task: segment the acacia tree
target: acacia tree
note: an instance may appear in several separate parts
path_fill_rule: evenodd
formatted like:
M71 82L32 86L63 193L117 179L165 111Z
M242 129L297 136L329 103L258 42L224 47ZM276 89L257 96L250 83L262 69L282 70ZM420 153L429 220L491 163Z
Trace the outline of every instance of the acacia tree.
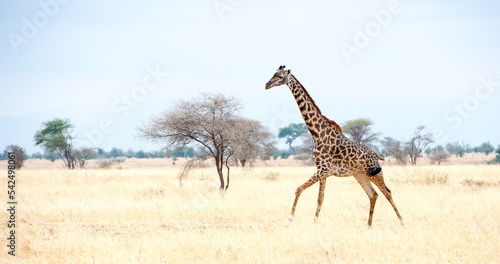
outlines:
M240 117L236 121L229 134L231 143L230 151L234 156L235 160L240 162L243 167L249 162L253 161L260 156L272 155L272 150L275 144L274 136L271 132L264 128L260 122Z
M385 137L382 141L382 143L385 149L390 155L394 156L399 163L403 165L407 163L408 159L408 153L405 148L405 145L400 141L390 137Z
M76 163L78 164L80 168L84 169L88 164L87 160L91 158L97 157L96 156L96 152L94 148L90 148L82 147L83 148L76 149L73 154L75 158Z
M304 133L301 137L302 141L302 145L297 149L297 152L300 153L311 156L314 150L315 144L314 140L311 134L309 133Z
M289 146L292 154L294 154L295 150L292 146L293 141L298 138L302 136L304 133L308 133L308 129L304 123L293 123L286 127L284 127L279 129L278 137L281 138L285 138L286 142Z
M234 97L227 97L219 93L202 93L199 97L188 100L180 100L169 110L159 116L153 118L148 122L138 128L139 136L147 140L166 143L168 148L182 148L188 146L195 146L205 151L207 157L214 159L216 169L219 176L220 184L220 190L227 190L229 179L229 166L228 161L239 149L235 146L241 139L236 135L253 135L252 130L248 130L245 125L241 124L242 118L238 115L241 105ZM227 169L226 175L227 183L224 179L224 165Z
M458 142L448 143L447 143L445 147L448 152L456 155L456 157L462 157L466 151L466 149L463 143L461 144L457 141Z
M12 152L16 155L15 156L14 160L16 165L16 169L20 169L23 165L24 160L28 157L27 156L23 148L17 145L7 145L4 151L6 157L7 157L6 153Z
M500 163L500 144L495 151L497 155L496 154L495 158L489 161L488 164L495 164Z
M483 142L480 146L476 147L473 148L473 151L476 152L482 152L486 154L487 156L490 153L494 152L495 150L494 146L489 142Z
M35 145L43 145L46 151L50 152L54 152L58 154L58 156L62 158L68 168L74 169L75 167L76 160L73 155L73 146L72 141L75 137L71 135L74 125L70 123L69 119L56 118L55 120L44 122L41 129L37 131L34 137Z
M431 133L423 134L423 131L426 127L422 125L417 127L414 133L414 136L405 144L409 147L407 149L410 160L412 165L415 165L418 158L426 147L428 145L434 142L433 137Z
M439 166L441 162L446 162L450 156L450 154L444 150L442 146L437 146L432 152L429 156L430 159L432 163L437 163Z
M343 133L347 135L348 138L357 143L366 145L372 147L372 144L378 140L380 133L373 133L371 130L371 126L373 125L373 121L369 119L365 118L358 118L360 119L350 120L346 121L342 127Z

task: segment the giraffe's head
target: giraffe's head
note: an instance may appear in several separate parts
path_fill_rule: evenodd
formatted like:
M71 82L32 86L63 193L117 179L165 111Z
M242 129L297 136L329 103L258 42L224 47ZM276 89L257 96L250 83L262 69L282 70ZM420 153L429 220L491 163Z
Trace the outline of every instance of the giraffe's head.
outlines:
M266 90L271 88L277 86L283 85L287 83L290 75L291 75L291 70L285 70L285 66L283 65L284 66L280 66L277 71L273 76L266 84L265 88Z

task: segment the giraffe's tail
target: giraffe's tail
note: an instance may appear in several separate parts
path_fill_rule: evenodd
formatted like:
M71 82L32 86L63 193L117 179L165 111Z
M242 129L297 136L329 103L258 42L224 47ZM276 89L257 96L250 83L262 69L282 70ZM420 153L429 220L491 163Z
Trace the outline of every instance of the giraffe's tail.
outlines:
M378 174L383 169L380 167L378 167L375 169L368 170L368 175L370 176L374 176Z

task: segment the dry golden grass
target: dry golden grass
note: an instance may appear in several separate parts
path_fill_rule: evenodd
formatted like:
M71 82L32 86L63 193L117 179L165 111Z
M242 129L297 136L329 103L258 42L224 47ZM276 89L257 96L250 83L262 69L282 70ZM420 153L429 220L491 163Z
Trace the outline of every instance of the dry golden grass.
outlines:
M296 188L315 172L313 167L263 167L250 170L234 169L230 187L225 197L219 194L217 178L212 168L197 170L186 180L181 189L176 179L178 168L89 170L74 170L52 169L38 170L24 169L18 172L16 185L19 193L17 257L7 256L5 245L0 258L1 263L334 263L497 263L500 259L500 194L500 166L475 165L453 166L384 167L385 181L393 193L395 201L405 219L406 227L402 227L387 200L381 194L376 205L372 229L367 227L369 200L354 178L328 178L325 199L318 223L313 224L318 188L316 184L303 193L299 201L294 222L290 227L285 226ZM6 182L1 187L2 201L6 198ZM2 224L2 237L7 237L7 226ZM7 215L4 209L1 218L6 219ZM0 170L0 175L6 175L6 170ZM481 180L483 185L473 184Z

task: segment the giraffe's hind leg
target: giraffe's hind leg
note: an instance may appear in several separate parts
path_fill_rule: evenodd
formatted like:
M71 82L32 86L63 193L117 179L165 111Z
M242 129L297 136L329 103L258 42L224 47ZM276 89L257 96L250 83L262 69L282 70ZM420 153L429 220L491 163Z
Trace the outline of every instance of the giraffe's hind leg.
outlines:
M404 225L403 219L398 210L393 200L391 192L384 183L383 174L381 171L380 173L374 176L369 177L369 178L380 190L391 204L400 221L401 225L405 226Z
M360 185L361 185L368 196L370 200L370 209L369 213L368 226L370 227L372 224L372 222L374 210L375 205L378 195L371 183L369 178L368 178L367 174L363 173L353 175Z
M296 207L297 203L301 193L306 189L320 180L320 175L322 174L318 171L307 181L296 189L295 194L295 198L291 211L290 215L288 219L288 223L289 225L292 221Z

